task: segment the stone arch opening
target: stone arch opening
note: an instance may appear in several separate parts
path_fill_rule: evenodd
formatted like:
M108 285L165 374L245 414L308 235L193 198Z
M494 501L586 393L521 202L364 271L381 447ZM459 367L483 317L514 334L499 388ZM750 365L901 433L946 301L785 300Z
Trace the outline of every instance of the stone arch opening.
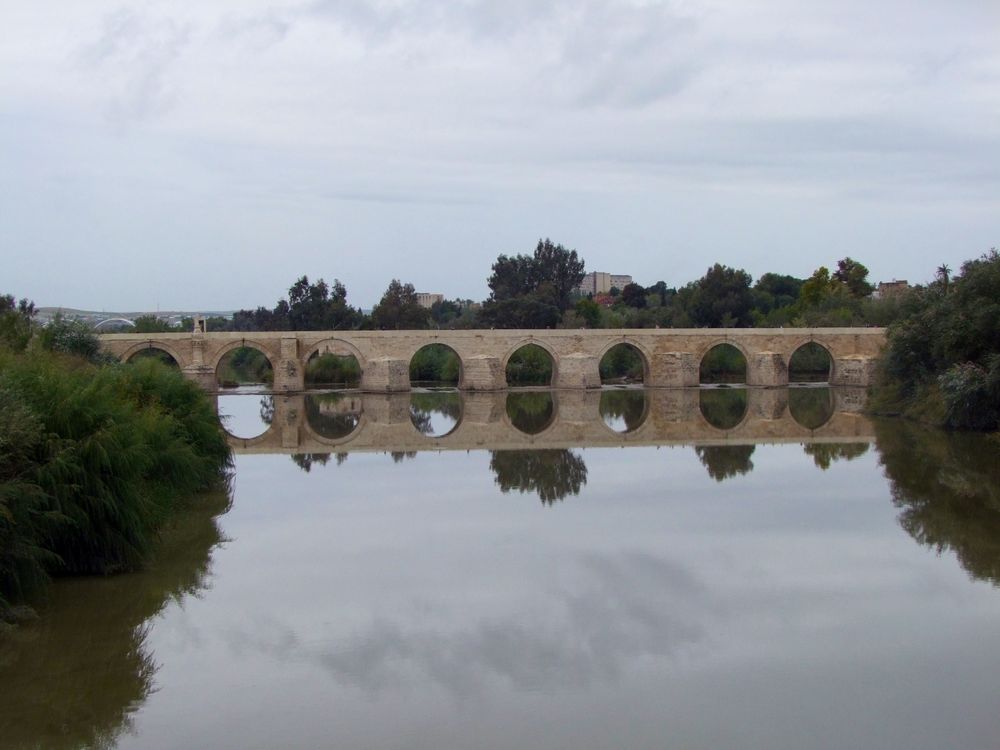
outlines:
M421 392L412 392L410 396L410 419L417 431L428 437L438 438L446 436L455 431L461 423L464 405L462 395L457 391L423 391Z
M602 385L643 383L647 381L649 368L647 359L641 350L634 344L627 342L621 342L610 346L600 359L599 370Z
M270 430L274 419L274 401L271 395L231 394L229 395L219 395L217 399L217 411L224 430L230 437L239 440L253 440L262 436Z
M644 424L649 412L649 401L647 392L643 389L615 388L602 391L600 395L599 411L604 422L609 428L618 433L631 433L638 429Z
M702 415L708 424L719 430L728 431L733 429L742 423L747 414L749 405L749 397L748 390L744 388L721 388L719 389L704 389L699 392L699 407Z
M743 384L747 383L748 365L746 357L742 351L734 345L729 343L720 343L709 349L703 357L699 366L699 383L704 384Z
M242 386L272 386L274 379L274 369L269 352L252 343L244 341L228 348L220 353L215 365L215 373L217 384L222 388L234 388Z
M813 340L803 344L794 350L789 360L789 382L829 383L831 378L833 366L833 359L828 349Z
M156 361L168 367L176 369L180 369L180 364L172 353L165 348L152 344L150 344L144 348L138 349L130 354L125 361L128 363L136 363L149 360Z
M555 376L555 357L548 349L536 343L527 343L514 350L507 359L505 365L506 384L510 387L541 386L552 386Z
M507 416L512 426L519 431L528 435L537 435L543 432L553 425L556 419L557 409L553 393L540 391L533 392L507 393L505 406Z
M411 386L443 386L456 387L462 379L462 364L460 356L452 347L439 343L432 343L424 346L417 350L412 357L409 364L409 375Z
M304 370L304 383L307 388L327 387L332 388L356 388L360 386L361 376L361 367L356 357L352 354L321 352L317 350L313 352L307 360Z
M343 442L357 430L361 422L363 412L361 396L337 393L325 393L321 394L306 394L304 400L304 408L308 429L322 442Z
M788 389L788 407L790 415L796 423L809 430L816 430L826 424L833 416L835 409L834 395L829 387L801 387Z

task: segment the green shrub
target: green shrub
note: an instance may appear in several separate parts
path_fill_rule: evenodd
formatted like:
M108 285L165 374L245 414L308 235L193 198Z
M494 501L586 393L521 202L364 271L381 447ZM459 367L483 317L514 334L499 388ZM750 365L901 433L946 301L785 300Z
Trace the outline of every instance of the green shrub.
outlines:
M217 415L203 392L179 373L153 361L97 367L76 357L38 351L20 356L0 353L0 508L0 596L21 600L50 575L113 572L135 569L149 556L157 530L180 498L224 481L231 458Z

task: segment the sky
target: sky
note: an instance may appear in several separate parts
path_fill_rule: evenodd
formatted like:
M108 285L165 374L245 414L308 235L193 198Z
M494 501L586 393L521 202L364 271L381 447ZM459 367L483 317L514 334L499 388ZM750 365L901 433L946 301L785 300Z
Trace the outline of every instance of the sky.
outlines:
M490 267L499 254L529 253L543 236L578 251L589 270L631 274L640 283L687 284L717 261L760 275L771 270L803 277L848 255L868 265L872 280L926 282L943 262L954 268L1000 243L1000 4L996 0L906 1L548 0L204 0L198 1L0 0L0 290L43 305L112 310L214 310L273 305L300 275L344 282L350 304L369 308L394 277L450 298L485 299Z

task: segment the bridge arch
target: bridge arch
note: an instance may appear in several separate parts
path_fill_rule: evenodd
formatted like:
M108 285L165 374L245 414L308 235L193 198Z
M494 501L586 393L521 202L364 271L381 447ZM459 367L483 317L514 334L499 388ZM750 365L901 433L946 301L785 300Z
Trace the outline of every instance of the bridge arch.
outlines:
M559 421L559 411L558 392L554 390L518 390L516 391L508 391L504 399L504 408L501 415L501 419L506 427L514 432L533 439L547 435L554 430ZM544 420L538 430L528 429L529 425L523 420L521 425L516 424L510 412L512 403L515 407L535 399L547 399L551 410L549 414L542 416Z
M119 361L126 363L141 352L150 349L154 349L165 353L172 357L179 367L183 369L189 363L181 357L178 350L165 342L154 339L149 340L137 343L125 350L119 357Z
M611 350L620 345L628 346L634 349L639 355L642 362L643 370L643 383L646 384L650 383L650 372L652 357L650 352L646 346L635 339L626 335L622 335L620 339L615 339L608 342L600 349L597 355L598 365Z
M799 351L810 344L815 345L823 349L829 358L828 382L834 382L836 360L830 345L821 339L817 339L814 335L794 339L782 354L790 374L791 370L792 357Z
M366 413L363 404L363 400L356 396L344 396L349 399L347 406L357 406L342 413L350 416L357 415L352 429L339 437L324 436L318 427L318 422L322 411L316 398L324 398L307 394L303 399L301 412L299 416L299 423L307 437L322 445L329 447L337 447L354 441L364 430L370 419ZM334 397L338 394L328 394Z
M266 346L252 339L245 338L232 341L225 344L216 351L212 359L211 366L213 377L218 378L218 369L221 362L226 355L238 349L246 347L254 349L262 353L268 361L273 373L277 373L279 357Z
M729 346L733 348L742 355L745 365L745 383L749 383L752 379L751 374L751 360L750 352L746 345L730 336L723 336L711 339L696 350L696 358L699 370L699 384L702 384L701 375L701 368L707 356L715 349L720 346Z
M552 363L552 371L549 386L556 387L559 381L560 357L555 348L550 344L542 339L532 336L528 336L518 341L512 346L508 348L501 362L501 370L504 374L505 381L506 383L506 374L508 365L513 355L526 346L531 345L537 346L548 354Z
M335 337L329 337L319 341L305 351L300 363L303 369L307 366L310 360L314 355L331 354L344 356L348 355L354 357L363 371L368 366L368 361L359 348L344 339Z
M740 430L751 418L750 388L706 388L698 391L698 409L695 418L712 433L721 434L727 434ZM735 400L738 395L743 405L742 412L737 419L732 418L733 410L724 402L728 399ZM710 416L711 412L721 424L717 424Z

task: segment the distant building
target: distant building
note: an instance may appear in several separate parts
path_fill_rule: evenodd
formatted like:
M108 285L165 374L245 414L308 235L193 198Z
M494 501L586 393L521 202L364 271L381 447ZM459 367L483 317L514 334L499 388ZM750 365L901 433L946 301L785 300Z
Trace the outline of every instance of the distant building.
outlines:
M877 288L872 295L873 298L880 299L896 296L907 291L910 287L907 280L894 280L890 282L880 282Z
M623 274L613 274L605 272L591 272L585 276L577 290L582 295L593 294L591 295L606 294L613 288L621 290L627 285L632 283L632 276Z
M443 302L444 298L443 294L439 293L435 293L417 292L416 295L418 304L422 307L429 309L436 303Z

